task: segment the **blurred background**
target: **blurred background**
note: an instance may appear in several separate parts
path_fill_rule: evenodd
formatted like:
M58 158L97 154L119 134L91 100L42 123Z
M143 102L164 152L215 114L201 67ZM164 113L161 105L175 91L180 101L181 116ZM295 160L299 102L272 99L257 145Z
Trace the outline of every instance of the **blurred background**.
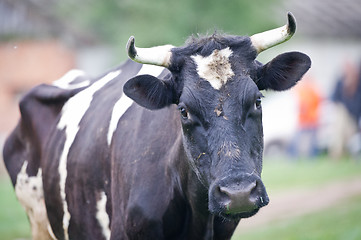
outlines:
M252 0L229 0L225 1L209 0L152 0L110 0L106 1L86 0L0 0L0 150L6 137L15 126L19 118L18 101L27 90L40 83L51 83L73 68L85 70L90 76L96 76L127 60L125 46L129 36L135 35L138 46L145 47L167 44L181 46L190 35L211 33L217 31L235 35L249 35L284 25L286 21L286 12L291 11L297 19L297 32L291 40L260 54L258 60L265 63L281 53L288 51L302 51L312 58L312 68L295 88L290 91L280 93L266 92L263 102L263 118L265 146L265 156L263 177L272 203L253 218L242 221L233 239L361 239L361 24L361 2L357 0L334 1L330 0ZM26 216L17 201L1 160L0 163L0 239L29 239L30 234Z

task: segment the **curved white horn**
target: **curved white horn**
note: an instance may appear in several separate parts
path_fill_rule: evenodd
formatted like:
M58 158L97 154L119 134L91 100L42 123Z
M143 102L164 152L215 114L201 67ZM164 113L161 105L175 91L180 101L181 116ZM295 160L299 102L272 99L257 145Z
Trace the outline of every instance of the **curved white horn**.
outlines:
M296 21L294 17L291 12L288 12L287 17L288 15L288 23L285 25L281 27L267 31L261 33L255 34L250 37L253 45L256 49L258 54L259 53L267 49L284 42L291 38L294 33L295 33L296 29Z
M128 41L127 46L126 45L128 55L131 59L137 62L145 64L157 65L158 66L169 67L172 53L171 50L175 46L169 45L160 46L149 48L141 48L135 47L134 43L135 41L134 36L131 36Z

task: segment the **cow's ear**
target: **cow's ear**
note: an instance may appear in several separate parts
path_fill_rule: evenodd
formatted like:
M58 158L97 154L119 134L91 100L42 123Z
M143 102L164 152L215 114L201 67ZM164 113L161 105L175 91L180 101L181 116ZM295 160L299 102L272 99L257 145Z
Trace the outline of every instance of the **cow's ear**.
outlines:
M288 89L292 87L301 79L303 75L307 72L311 65L311 61L309 57L303 53L297 52L290 52L279 55L269 62L263 66L258 70L258 78L256 81L259 90L265 90L269 89L273 90L280 91Z
M169 105L175 102L174 99L174 92L173 87L170 80L164 81L153 76L149 75L140 75L131 79L124 85L123 90L126 95L140 105L148 109L159 109Z

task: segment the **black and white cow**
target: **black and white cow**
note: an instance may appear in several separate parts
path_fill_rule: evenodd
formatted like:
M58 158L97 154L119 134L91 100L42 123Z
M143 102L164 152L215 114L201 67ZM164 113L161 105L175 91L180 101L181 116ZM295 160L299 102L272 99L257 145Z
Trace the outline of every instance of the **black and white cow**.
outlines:
M184 47L162 46L147 49L134 47L134 37L129 40L127 47L129 56L136 62L129 61L96 79L88 78L82 71L71 71L52 85L41 85L31 90L20 102L21 119L4 146L4 159L18 198L28 214L34 239L229 239L241 218L253 216L262 207L268 204L269 200L261 178L263 144L261 90L270 89L280 91L293 87L309 68L311 63L309 57L299 52L283 53L264 65L255 60L260 52L289 39L295 31L295 19L288 13L288 22L285 26L249 37L218 35L190 39Z

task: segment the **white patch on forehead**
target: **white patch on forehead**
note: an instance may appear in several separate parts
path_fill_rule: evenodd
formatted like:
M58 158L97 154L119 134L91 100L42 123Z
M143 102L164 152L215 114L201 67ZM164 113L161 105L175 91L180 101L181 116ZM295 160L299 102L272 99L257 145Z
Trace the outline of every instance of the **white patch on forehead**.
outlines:
M223 85L227 83L228 79L235 75L234 74L231 68L231 65L229 61L229 57L233 54L231 50L228 46L227 48L220 50L214 50L211 55L205 57L198 55L191 57L197 65L197 69L199 77L203 78L209 82L213 88L219 90Z
M31 225L32 233L32 239L55 239L54 235L50 226L47 216L44 198L42 180L42 170L39 168L36 176L27 176L26 170L29 162L25 161L24 162L21 169L17 176L17 179L15 187L15 192L18 199L21 204L24 208L27 213Z
M64 210L63 220L64 238L67 240L69 239L68 231L69 223L71 216L68 210L68 206L66 200L65 186L67 175L67 159L70 148L74 141L79 129L79 125L82 119L89 107L93 98L93 95L105 85L119 75L121 71L119 70L117 71L111 72L104 76L104 77L97 81L87 88L75 95L67 101L62 110L61 114L62 114L57 126L58 129L61 130L65 129L65 134L66 138L61 156L60 157L58 169L60 177L60 193L63 204L63 212Z
M105 192L101 192L100 194L100 198L97 202L96 208L97 210L96 214L96 218L102 230L102 232L106 240L110 239L111 232L109 227L109 223L110 223L109 217L106 211L107 196L106 196Z
M85 73L84 72L80 70L74 69L75 70L71 70L64 75L64 76L57 80L52 83L52 85L63 89L74 89L87 86L91 83L90 82L88 79L81 81L82 82L72 84L73 81L79 77L84 77L85 75Z
M120 99L114 105L112 113L108 131L107 136L107 142L110 146L113 135L116 130L118 123L120 119L133 103L133 100L128 97L123 93ZM165 68L157 66L151 65L143 65L137 75L141 75L146 74L158 77L164 69Z

